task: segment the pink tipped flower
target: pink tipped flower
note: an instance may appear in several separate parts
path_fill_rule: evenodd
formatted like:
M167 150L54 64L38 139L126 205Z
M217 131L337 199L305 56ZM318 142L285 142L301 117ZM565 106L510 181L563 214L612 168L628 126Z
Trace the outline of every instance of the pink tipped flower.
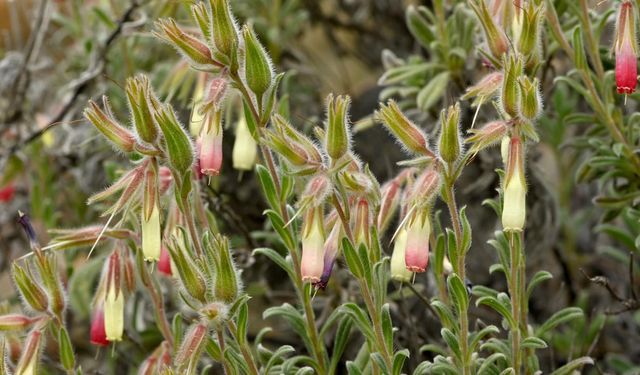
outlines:
M207 176L219 175L221 170L223 157L222 142L223 136L221 122L221 114L218 110L206 113L203 127L198 140L200 147L199 156L200 172Z
M635 92L637 81L637 46L635 26L635 12L631 1L626 0L621 3L617 26L615 44L616 70L615 68L617 91L621 94L631 94Z
M322 207L318 206L309 208L305 215L302 232L302 253L301 266L302 278L304 282L316 283L320 281L324 267L324 247L325 239L323 217Z
M172 276L171 262L170 255L167 249L163 246L162 245L160 256L158 263L158 271L165 275L170 276Z
M336 259L338 255L342 231L342 223L340 220L336 220L330 233L324 245L324 260L323 271L319 282L314 283L314 287L321 289L326 288L332 272Z
M405 254L405 262L407 270L419 273L425 271L429 260L429 239L431 231L429 212L427 209L419 209L410 220L407 225L407 234Z
M90 342L94 345L103 347L108 346L109 342L106 336L104 313L102 304L95 309L92 319L90 333Z

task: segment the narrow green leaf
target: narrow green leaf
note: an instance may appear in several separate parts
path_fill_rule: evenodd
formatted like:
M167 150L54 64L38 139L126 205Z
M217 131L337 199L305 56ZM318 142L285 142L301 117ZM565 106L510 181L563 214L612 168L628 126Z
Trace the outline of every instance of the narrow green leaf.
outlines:
M439 74L432 78L426 86L419 91L417 98L417 102L418 108L423 111L427 111L441 98L444 93L450 79L449 72L446 71Z
M583 310L577 307L569 307L561 310L557 312L553 315L541 326L536 330L536 336L542 336L543 334L561 324L583 316Z

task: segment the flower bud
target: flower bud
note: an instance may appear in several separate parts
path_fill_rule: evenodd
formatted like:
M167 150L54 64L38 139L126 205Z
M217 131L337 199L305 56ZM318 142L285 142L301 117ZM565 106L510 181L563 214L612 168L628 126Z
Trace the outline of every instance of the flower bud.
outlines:
M359 247L363 245L368 249L370 248L370 238L371 218L368 201L364 198L360 198L357 203L355 210L355 224L354 233L356 246Z
M406 149L410 153L426 155L431 155L431 152L428 148L426 135L410 120L403 114L397 104L393 100L389 100L386 106L382 104L380 110L375 112L375 117L384 124L389 132L393 134L396 138Z
M458 102L456 105L449 107L445 113L444 109L441 114L441 123L440 136L438 144L438 150L441 158L448 163L454 163L460 156L462 145L461 147L460 125L459 121L460 115L460 107Z
M411 199L412 203L421 207L426 207L430 205L433 200L439 193L441 184L441 178L439 172L433 168L427 168L416 180L412 188L409 198Z
M527 188L524 173L524 157L523 148L521 141L518 137L514 137L510 140L506 173L503 184L503 201L502 222L504 231L521 232L525 224L526 208L526 192Z
M323 272L324 264L324 251L325 235L324 231L322 206L315 206L308 209L304 217L302 232L302 256L301 263L302 281L307 282L316 283L320 281Z
M106 335L104 314L103 303L99 302L94 311L91 323L90 334L90 343L94 345L103 347L108 345L109 341Z
M493 72L488 74L477 83L467 89L466 93L462 96L462 100L465 100L475 98L472 106L476 107L482 103L489 101L495 96L502 85L503 79L503 72Z
M209 330L206 324L202 323L198 323L189 329L183 340L181 345L175 358L175 364L176 368L180 374L187 374L194 373L202 351L205 345Z
M520 57L515 57L514 55L510 55L505 58L503 65L505 70L501 93L501 105L504 112L513 118L517 117L519 113L518 109L520 102L520 88L518 82L518 80L521 75L523 70L522 61Z
M189 256L185 248L184 238L187 236L179 228L180 238L174 238L172 245L167 247L183 286L189 295L199 301L204 302L206 299L207 284L204 277L197 267L193 260Z
M49 309L59 317L62 317L66 304L66 300L57 266L57 259L52 253L44 254L36 252L36 265L37 269L47 293L49 301Z
M100 109L98 105L93 101L89 101L88 106L83 113L86 119L90 121L100 132L120 150L124 152L129 152L133 151L135 143L135 138L133 133L128 129L119 124L111 114L111 110L106 96L103 96L103 103L106 113Z
M217 255L216 260L216 268L214 286L214 292L216 299L217 299L230 304L235 301L239 294L239 282L238 273L229 248L229 242L226 237L216 236L217 237L213 240Z
M342 182L346 188L353 192L361 195L369 193L373 191L375 185L371 178L368 174L362 172L356 171L352 171L344 170L340 175Z
M400 282L410 282L413 275L412 271L408 270L405 262L405 258L408 233L406 229L401 228L396 237L392 254L390 265L391 278Z
M222 64L212 58L210 50L205 43L183 31L176 23L173 19L161 19L156 22L156 27L160 30L154 34L177 49L179 53L183 55L195 69L199 70L210 71L222 67Z
M124 296L122 288L122 269L121 256L119 251L115 250L110 256L106 265L106 291L104 299L104 321L106 337L108 341L121 341L124 328Z
M191 6L191 14L194 20L197 23L204 38L207 41L211 39L211 16L209 10L206 6L204 2L197 2Z
M20 266L16 263L12 263L12 271L15 283L25 303L34 310L40 312L46 312L49 305L48 297L42 288L37 282L29 267L25 269Z
M231 12L228 0L209 0L210 6L212 11L211 18L212 32L211 32L213 44L218 51L227 57L231 57L237 47L238 41L238 28Z
M144 193L143 198L143 206L141 212L141 227L142 249L145 260L150 261L155 261L159 259L161 247L161 230L159 205L158 184L158 178L155 167L149 167L146 172Z
M405 256L405 262L407 270L419 273L425 271L429 260L429 239L431 234L430 213L428 209L418 209L412 216L406 225L407 234Z
M337 160L350 150L350 137L348 127L348 111L351 99L347 96L337 96L329 95L327 99L327 112L326 133L325 146L328 154L332 159Z
M505 137L508 131L508 127L505 121L497 120L499 121L493 121L478 129L469 129L469 131L472 135L467 138L465 142L471 144L469 151L472 155L484 149L495 145Z
M44 347L42 327L35 327L28 335L19 360L15 370L15 375L35 375L39 374L39 367L41 348Z
M221 170L223 157L222 140L223 135L222 128L221 111L214 110L209 112L205 115L205 119L199 139L200 147L199 156L200 172L208 176L212 176L219 175Z
M615 69L617 90L619 94L631 94L635 92L637 81L637 48L636 29L635 25L636 17L634 6L630 0L624 0L620 6L616 28L616 34L614 46L616 61L616 65Z
M381 187L381 199L380 208L377 219L377 228L379 233L383 233L387 228L389 224L399 207L401 192L400 185L396 179L393 179Z
M37 319L32 318L25 315L19 314L8 314L0 316L0 331L4 332L9 331L19 331L27 328L31 326Z
M310 174L316 172L322 166L323 160L322 155L316 145L307 137L298 131L285 119L281 115L277 114L272 116L272 121L273 129L270 129L265 132L265 143L289 162L292 166L301 169L296 173L303 174Z
M514 39L517 38L517 50L526 57L537 55L541 52L541 48L540 41L543 22L543 18L546 13L544 3L537 5L530 1L523 9L516 9L516 16L513 18L518 20L514 35Z
M322 275L319 282L314 283L314 286L319 289L325 289L328 283L340 249L340 241L342 237L342 223L340 220L336 220L331 231L324 244L324 262Z
M168 104L164 105L159 105L156 109L154 116L164 136L170 166L178 173L182 176L191 170L193 163L193 148L191 140L179 122L171 105Z
M251 90L256 96L256 99L259 105L263 95L270 86L273 79L273 69L271 61L268 55L258 40L254 32L250 27L245 25L242 30L245 47L245 59L244 70L246 83Z
M542 102L538 80L536 77L532 80L525 76L521 76L518 82L521 91L520 106L520 113L523 118L532 121L538 118L542 111Z
M313 206L317 206L321 205L332 191L333 187L330 178L323 174L318 174L309 180L303 192L300 197L300 207L303 208L310 204Z
M161 248L160 257L158 261L157 268L158 266L158 271L165 275L170 276L172 276L172 271L171 260L169 252L166 247L162 246Z
M241 115L237 123L236 134L232 155L233 167L238 170L252 170L256 162L257 154L257 144L255 140L252 136L249 129L245 118Z
M502 28L491 15L487 6L485 0L474 0L469 3L479 20L483 28L487 44L494 58L500 60L504 54L508 51L508 40Z
M150 83L146 76L141 75L134 78L128 78L125 89L129 108L132 114L134 127L141 140L148 143L154 143L157 137L157 125L152 115L151 106L152 95Z

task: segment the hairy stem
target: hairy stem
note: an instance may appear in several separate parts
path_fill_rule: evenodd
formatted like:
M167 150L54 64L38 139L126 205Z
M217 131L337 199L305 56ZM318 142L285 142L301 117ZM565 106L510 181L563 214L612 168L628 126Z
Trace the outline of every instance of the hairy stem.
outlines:
M456 246L458 254L457 265L455 265L456 271L463 283L466 281L465 259L466 259L465 249L462 249L462 241L463 231L461 223L454 190L454 180L450 178L446 178L445 185L446 193L443 197L448 207L451 220L454 231ZM467 375L471 374L470 356L468 343L469 331L469 325L468 312L466 309L461 311L460 317L460 348L462 356L463 368L463 374Z
M231 332L239 346L243 357L244 358L249 369L249 372L253 375L258 375L260 374L248 344L245 338L240 339L240 338L236 336L237 328L236 324L233 320L229 320L227 323Z

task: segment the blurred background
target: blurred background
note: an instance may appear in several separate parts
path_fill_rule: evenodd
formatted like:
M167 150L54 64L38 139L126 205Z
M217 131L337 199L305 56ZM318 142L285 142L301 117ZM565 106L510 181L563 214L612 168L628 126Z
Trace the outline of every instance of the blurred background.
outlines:
M145 71L162 96L181 110L181 120L187 125L192 114L194 91L202 78L188 68L172 49L152 36L153 20L170 15L189 27L189 1L73 0L0 0L0 302L0 311L16 311L20 304L8 271L10 262L28 251L28 244L16 222L18 209L31 215L41 244L47 244L49 228L72 228L105 221L96 208L86 206L86 197L111 183L124 162L80 114L87 101L108 94L117 115L126 116L123 85L126 77ZM541 140L530 153L527 246L528 273L546 269L555 277L534 291L530 308L531 322L542 322L560 308L577 304L585 310L585 318L564 327L550 338L550 348L540 351L543 371L583 355L592 355L598 363L591 373L639 374L640 352L640 305L632 289L640 290L640 276L633 277L640 225L632 209L636 201L604 201L600 182L584 170L593 152L585 139L602 135L571 123L570 115L587 105L565 83L554 83L554 78L567 72L564 55L549 50L542 77L545 114L539 125ZM396 175L402 152L381 126L370 119L380 100L394 98L427 131L435 131L440 110L454 103L465 88L487 73L474 49L478 38L470 9L457 5L449 21L460 62L456 67L441 68L438 57L407 23L407 10L410 5L432 7L429 1L371 0L231 0L235 15L252 24L273 58L278 71L287 71L283 89L294 124L307 132L323 122L325 97L330 93L351 95L353 101L351 115L354 126L356 151L382 182ZM205 196L221 231L231 236L251 301L250 335L269 324L274 330L265 343L298 345L283 321L261 319L264 308L296 300L285 274L265 258L252 258L251 249L261 246L276 246L262 216L265 206L254 173L238 173L227 157L220 177L213 179ZM118 363L90 346L87 338L91 299L103 260L99 250L87 261L85 249L66 252L72 338L86 373L127 373L161 340L157 330L142 318L151 313L144 304L131 303L135 331L127 331L133 336L118 346ZM467 205L474 236L468 267L469 282L506 291L502 275L489 273L489 266L497 261L496 251L486 243L500 226L493 211L481 202L495 197L499 180L494 170L502 166L498 149L478 155L466 171L457 190L462 205ZM394 288L392 311L401 345L418 354L422 345L440 343L439 322L415 292L428 298L436 294L430 272L417 277L413 290ZM335 306L354 297L347 270L340 266L326 290L318 292L313 300L320 319L325 319ZM477 326L500 322L492 311L473 307L471 317ZM463 128L470 128L475 109L463 102ZM225 155L231 155L234 131L224 132ZM496 113L489 105L477 114L480 125ZM410 357L411 368L432 354ZM228 128L237 120L238 109L226 118ZM351 358L362 342L354 342ZM602 275L599 285L589 278ZM388 253L390 238L382 239ZM605 13L610 4L598 7Z

